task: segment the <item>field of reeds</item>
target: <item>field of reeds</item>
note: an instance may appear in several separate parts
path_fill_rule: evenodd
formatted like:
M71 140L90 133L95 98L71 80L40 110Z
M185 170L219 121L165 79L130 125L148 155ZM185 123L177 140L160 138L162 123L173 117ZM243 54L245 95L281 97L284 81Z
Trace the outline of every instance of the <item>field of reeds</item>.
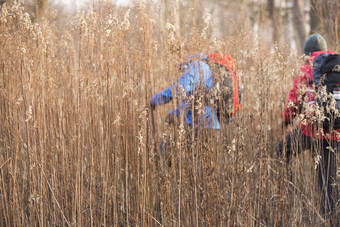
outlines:
M51 10L49 16L35 22L20 4L3 5L0 16L0 226L309 226L330 226L329 218L320 215L320 194L316 181L315 160L307 150L294 158L292 179L288 177L285 162L278 159L276 152L279 142L289 129L282 127L281 115L287 95L302 59L286 46L269 48L260 36L253 35L248 26L230 23L230 32L223 39L211 36L209 24L199 27L186 27L179 36L173 23L166 21L162 27L158 22L160 11L156 6L137 3L128 10L121 11L112 4L106 3L77 13L66 21L58 22L58 12ZM232 54L244 87L242 107L231 124L223 124L220 132L210 131L199 127L197 133L187 127L177 118L173 124L166 124L167 111L176 105L176 101L151 111L149 101L152 95L171 85L179 76L178 65L187 55L200 52L204 53L217 52Z

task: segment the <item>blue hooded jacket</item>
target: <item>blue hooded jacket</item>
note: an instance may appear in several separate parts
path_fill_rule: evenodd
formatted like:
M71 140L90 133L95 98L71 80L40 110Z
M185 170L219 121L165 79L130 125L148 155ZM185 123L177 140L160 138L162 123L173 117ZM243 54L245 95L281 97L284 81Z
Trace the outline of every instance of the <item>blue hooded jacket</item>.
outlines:
M205 60L207 60L206 56L202 54L188 56L188 60L181 64L179 69L185 71L178 80L173 83L173 85L160 92L153 96L149 103L153 106L162 105L168 103L173 99L173 95L176 94L181 95L181 91L186 92L180 104L176 108L176 117L181 112L186 114L181 116L186 117L183 119L187 124L192 125L192 107L190 104L189 98L191 95L195 96L199 95L198 88L203 88L204 91L207 92L213 87L213 82L212 71L211 69ZM208 106L204 106L204 110L201 117L202 126L206 128L215 129L220 129L220 124L215 111L212 107L207 105ZM170 110L169 114L174 115L175 110ZM197 122L194 124L197 125Z

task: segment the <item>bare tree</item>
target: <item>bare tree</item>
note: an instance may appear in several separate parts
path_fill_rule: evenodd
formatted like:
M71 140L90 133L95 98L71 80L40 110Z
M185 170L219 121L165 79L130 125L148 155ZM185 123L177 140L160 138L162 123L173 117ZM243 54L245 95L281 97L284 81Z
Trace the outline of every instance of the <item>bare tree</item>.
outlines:
M174 18L175 22L174 20L176 31L178 33L180 29L180 22L179 18L178 5L178 1L176 0L174 0L173 4L174 4L173 12Z
M273 28L272 37L274 43L279 43L280 39L279 32L279 21L278 19L280 15L278 15L278 11L276 9L275 4L275 0L268 0L268 5L267 5L270 17L272 21Z
M298 43L297 41L299 51L301 51L303 47L304 42L306 38L306 25L305 18L303 14L303 12L301 8L301 0L294 0L293 3L294 19L296 27L296 29L298 37Z
M47 6L47 0L34 0L34 9L35 17L36 19L41 17L44 16L45 11Z
M330 41L335 47L336 50L339 51L339 36L340 28L339 30L340 12L340 4L339 0L330 0L326 1L322 0L311 0L312 2L312 7L319 19L320 20L320 24L323 30L331 40Z
M2 5L7 1L3 0L0 0L0 11L2 7Z

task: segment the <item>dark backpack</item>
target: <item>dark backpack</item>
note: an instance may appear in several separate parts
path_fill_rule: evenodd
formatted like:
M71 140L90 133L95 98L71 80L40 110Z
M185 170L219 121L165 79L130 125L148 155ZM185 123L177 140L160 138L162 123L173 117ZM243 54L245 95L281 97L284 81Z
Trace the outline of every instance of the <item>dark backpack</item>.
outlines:
M214 85L208 94L210 105L212 105L216 112L218 119L222 118L227 119L233 114L233 82L229 70L224 66L213 62L209 62L210 67L212 71Z
M315 86L316 91L316 95L315 100L320 111L320 116L317 117L319 121L325 129L340 129L340 64L340 55L336 54L331 54L325 53L317 56L314 61L313 66L313 78Z
M208 56L208 63L211 69L214 82L214 86L213 87L208 94L210 105L212 105L215 110L217 114L218 119L227 119L231 117L239 110L240 106L240 101L242 92L240 89L240 79L237 74L235 64L231 56L227 54L213 53Z

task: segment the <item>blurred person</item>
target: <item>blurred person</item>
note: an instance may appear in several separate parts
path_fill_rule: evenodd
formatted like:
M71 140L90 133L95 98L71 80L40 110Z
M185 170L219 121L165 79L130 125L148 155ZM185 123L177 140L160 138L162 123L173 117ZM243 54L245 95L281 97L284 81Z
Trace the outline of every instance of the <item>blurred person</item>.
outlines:
M281 159L285 155L287 166L288 168L291 161L292 156L308 149L314 154L320 154L316 157L319 184L322 194L321 203L322 201L322 213L325 215L331 213L334 209L335 199L332 195L337 193L332 188L336 178L336 153L332 151L340 148L337 134L340 129L333 129L319 128L311 118L305 117L304 112L308 106L315 105L316 101L315 83L313 75L313 62L318 56L332 54L336 54L335 52L327 51L327 44L324 38L320 34L316 33L306 39L304 46L304 53L306 57L305 63L300 67L300 71L294 79L294 83L293 87L290 91L286 103L284 112L282 114L285 126L292 127L284 139L280 142L279 147L278 154ZM299 125L294 128L295 124ZM291 179L291 172L289 172L290 177Z
M182 118L183 122L190 127L199 125L205 128L221 130L221 121L227 121L232 119L240 107L241 92L239 88L240 84L240 79L237 74L236 66L231 56L227 54L213 53L207 56L201 53L196 55L191 55L178 66L181 73L180 78L167 88L153 96L150 101L151 110L155 110L156 106L163 105L172 101L175 97L179 98L179 103L175 110L169 110L168 119L173 120L174 115ZM198 105L203 107L199 112Z
M240 79L237 73L236 66L232 58L229 54L213 53L206 55L200 53L198 54L193 54L186 58L183 62L179 64L179 69L180 77L172 85L156 94L151 98L150 103L152 111L158 106L166 104L176 99L177 105L175 109L170 110L166 118L167 123L173 124L176 115L180 126L182 124L187 130L193 132L186 134L192 138L187 138L188 147L197 138L198 128L201 128L201 132L216 133L217 137L222 125L231 122L240 107L241 92ZM169 143L165 142L160 144L160 148L161 156ZM164 159L169 161L170 156Z

